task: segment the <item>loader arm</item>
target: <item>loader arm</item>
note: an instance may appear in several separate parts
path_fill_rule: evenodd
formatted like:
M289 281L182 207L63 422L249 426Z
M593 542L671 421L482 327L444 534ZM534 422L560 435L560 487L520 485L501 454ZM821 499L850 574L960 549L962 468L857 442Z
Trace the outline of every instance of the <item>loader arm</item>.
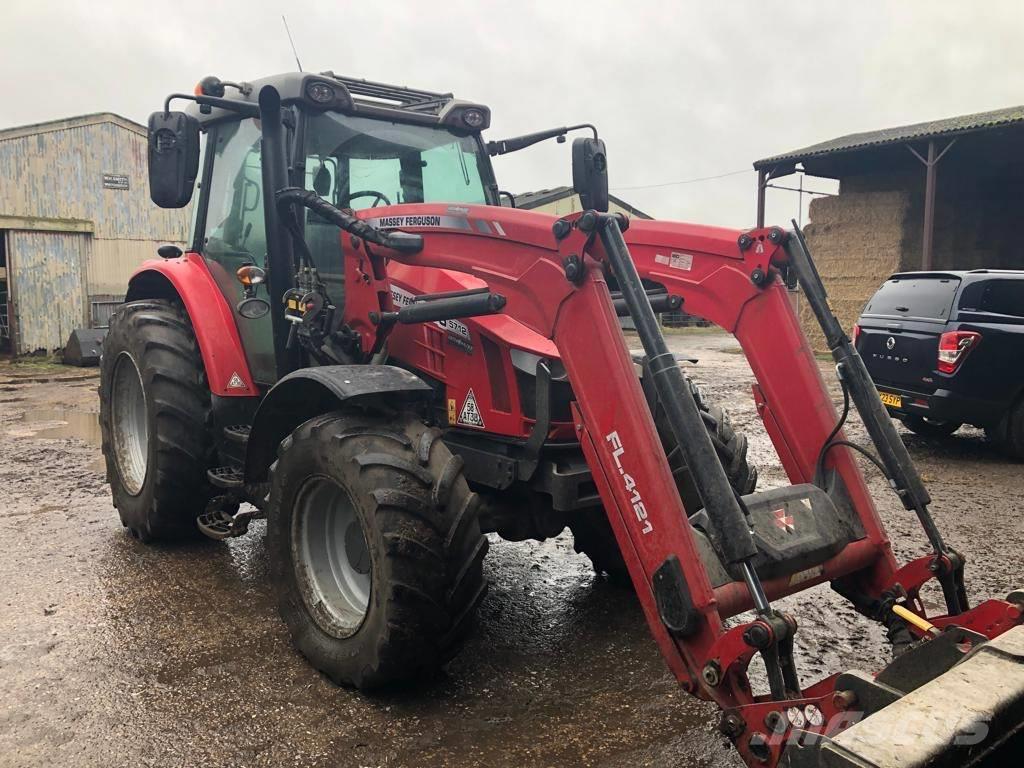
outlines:
M823 466L832 471L830 512L842 504L854 511L855 524L838 549L806 566L786 571L786 554L754 573L765 531L755 530L768 518L794 534L789 502L807 504L796 519L814 522L818 458L836 423L836 413L778 273L789 261L781 229L747 233L660 223L634 226L623 241L624 221L592 211L563 218L499 207L420 204L361 213L359 221L335 208L334 220L354 236L341 239L348 257L370 261L381 274L387 258L408 265L464 272L485 281L503 312L555 343L574 393L575 428L653 636L674 675L689 693L714 701L725 712L721 726L749 765L778 765L794 738L831 740L857 720L847 713L861 693L861 716L882 707L873 683L837 674L807 686L800 683L793 662L794 619L772 609L769 601L828 580L863 612L893 627L892 602L902 598L923 617L923 606L913 599L924 582L936 575L927 557L898 569L861 473L845 446L829 450ZM753 392L763 421L793 486L781 509L758 518L758 494L738 500L706 478L700 492L709 514L702 534L682 504L631 359L605 278L608 268L615 272L653 366L666 350L641 286L638 272L684 298L685 306L735 334L758 379ZM989 601L956 617L937 617L909 624L920 638L956 622L981 643L1020 624L1020 608L1015 602ZM703 428L683 435L688 461L712 476L722 472ZM755 696L746 668L758 652L764 658L773 693ZM681 383L678 366L662 362L655 375ZM402 250L391 249L383 232L402 228ZM754 606L758 612L751 621L724 622ZM708 558L720 558L713 583ZM379 231L367 239L367 224Z

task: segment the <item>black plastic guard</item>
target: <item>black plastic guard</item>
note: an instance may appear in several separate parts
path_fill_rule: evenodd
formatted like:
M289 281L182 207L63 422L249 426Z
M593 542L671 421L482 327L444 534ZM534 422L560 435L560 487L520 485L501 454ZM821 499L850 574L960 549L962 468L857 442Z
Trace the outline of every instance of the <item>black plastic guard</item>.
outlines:
M248 483L261 482L266 479L267 471L276 454L278 444L297 426L311 418L351 404L368 404L374 400L396 408L429 397L432 391L428 384L409 371L390 365L336 365L304 368L293 372L282 378L264 397L256 413L247 446L245 477Z
M653 578L653 591L661 620L674 636L683 637L690 635L698 628L699 617L694 607L691 595L678 557L673 554L668 557L655 572Z

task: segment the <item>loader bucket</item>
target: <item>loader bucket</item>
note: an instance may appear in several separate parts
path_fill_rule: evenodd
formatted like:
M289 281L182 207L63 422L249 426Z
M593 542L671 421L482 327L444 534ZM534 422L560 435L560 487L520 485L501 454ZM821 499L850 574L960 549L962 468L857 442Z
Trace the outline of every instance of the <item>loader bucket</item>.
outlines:
M862 719L854 725L818 746L816 760L806 753L791 761L791 765L815 765L824 768L940 768L970 766L986 767L1020 765L1024 754L1024 626L1016 626L998 637L978 647L950 669Z

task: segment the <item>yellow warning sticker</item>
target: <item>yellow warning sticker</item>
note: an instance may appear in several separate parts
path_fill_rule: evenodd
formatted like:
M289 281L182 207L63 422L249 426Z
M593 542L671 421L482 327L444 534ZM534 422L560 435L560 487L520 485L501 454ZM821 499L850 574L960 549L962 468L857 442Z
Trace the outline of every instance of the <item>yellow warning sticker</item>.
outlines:
M453 398L449 398L447 402L448 406L448 420L450 425L454 425L457 420L457 401Z

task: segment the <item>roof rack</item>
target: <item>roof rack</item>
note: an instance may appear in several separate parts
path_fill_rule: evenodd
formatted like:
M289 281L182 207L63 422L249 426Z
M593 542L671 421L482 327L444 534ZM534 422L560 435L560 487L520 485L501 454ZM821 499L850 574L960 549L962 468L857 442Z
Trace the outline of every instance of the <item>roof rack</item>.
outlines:
M379 101L387 102L402 109L437 114L454 98L452 93L439 93L409 88L404 86L394 86L361 79L341 76L329 70L321 73L324 77L329 77L343 84L353 96L363 96Z

